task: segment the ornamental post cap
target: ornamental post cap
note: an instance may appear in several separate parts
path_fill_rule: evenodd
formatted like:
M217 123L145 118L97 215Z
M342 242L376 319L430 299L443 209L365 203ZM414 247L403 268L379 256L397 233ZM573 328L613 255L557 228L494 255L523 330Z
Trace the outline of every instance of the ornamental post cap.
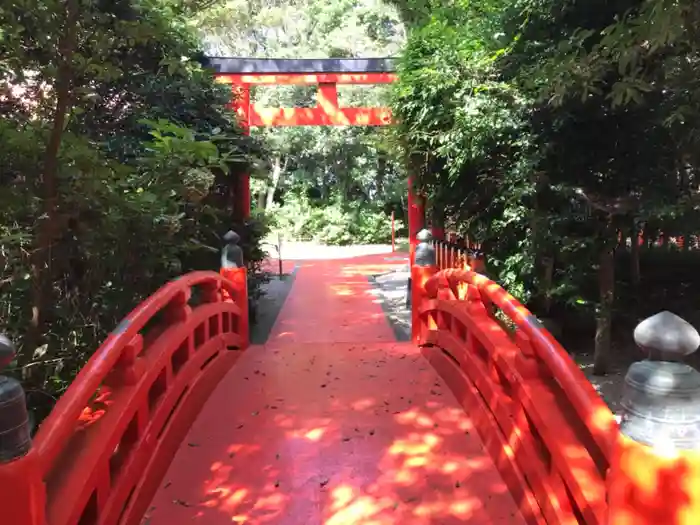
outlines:
M238 244L240 240L240 236L234 231L233 230L229 230L223 237L223 239L226 243L231 244Z
M700 345L700 334L692 325L680 317L668 311L663 311L646 319L637 325L634 331L634 339L639 348L650 353L652 358L660 354L663 360L678 360L695 352Z
M421 267L433 266L436 265L436 251L434 246L430 242L432 238L432 235L429 230L423 228L417 235L418 244L415 249L414 264Z
M427 229L422 229L417 235L416 237L419 242L428 242L432 240L432 233Z
M10 339L4 334L0 333L0 369L1 369L8 365L14 358L16 354L16 349L14 345Z

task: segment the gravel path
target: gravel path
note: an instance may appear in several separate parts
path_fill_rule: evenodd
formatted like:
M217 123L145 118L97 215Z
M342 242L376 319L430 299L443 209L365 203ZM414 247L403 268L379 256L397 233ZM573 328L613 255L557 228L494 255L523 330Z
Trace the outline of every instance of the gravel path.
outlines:
M381 303L388 320L392 326L398 341L406 341L410 340L411 327L411 312L406 303L408 288L407 290L408 279L410 275L408 264L392 272L370 277L370 282L374 285L373 293Z
M370 255L383 254L392 254L391 245L363 245L341 246L331 246L321 245L311 242L283 242L282 243L281 255L283 260L326 260L350 258ZM264 244L264 248L270 257L277 258L277 249L270 244Z

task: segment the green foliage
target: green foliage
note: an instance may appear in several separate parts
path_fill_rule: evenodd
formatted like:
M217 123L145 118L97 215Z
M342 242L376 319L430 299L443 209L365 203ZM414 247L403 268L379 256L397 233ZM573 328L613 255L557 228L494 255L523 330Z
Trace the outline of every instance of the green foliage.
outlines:
M391 227L390 220L384 211L368 204L338 199L329 203L314 203L303 192L300 197L291 192L285 200L285 206L271 209L274 219L275 228L288 238L300 241L315 241L323 244L334 245L369 244L386 243L391 240ZM401 228L401 222L397 220L396 228Z
M671 3L660 0L626 0L579 3L560 0L496 0L449 3L427 0L395 1L411 28L401 63L400 80L393 93L397 141L419 176L419 183L433 205L432 216L482 244L489 257L490 271L518 296L529 301L542 314L553 314L557 307L584 309L598 316L597 348L608 346L615 286L613 253L619 233L632 235L632 224L641 225L652 238L660 229L668 235L695 233L698 227L697 157L700 124L697 95L698 5L687 1Z
M401 215L405 207L405 175L402 162L391 155L385 131L356 127L291 127L253 129L252 134L265 145L266 155L263 163L256 167L252 186L255 209L292 217L309 190L315 192L315 206L327 206L328 210L309 209L305 221L280 221L278 227L289 227L295 230L283 232L286 237L300 237L295 225L304 224L308 232L303 234L325 242L342 243L378 238L369 224L372 220L388 222L392 209ZM193 22L205 37L209 53L218 55L287 58L360 57L393 56L398 52L405 38L404 27L394 8L378 0L335 1L305 0L234 0L214 3L212 7L199 13ZM270 107L310 107L315 105L317 86L295 85L291 86L254 86L251 93L251 101ZM339 104L347 107L387 105L388 86L364 86L342 85L338 88ZM356 206L342 203L368 202L358 220ZM404 184L401 193L394 191L399 181ZM353 225L356 220L364 221L360 227Z
M199 53L198 38L188 26L185 14L172 1L148 0L113 3L76 0L53 2L23 0L0 7L0 115L0 327L20 344L20 355L13 370L31 389L59 395L120 318L169 279L194 269L218 269L222 234L231 227L230 190L239 174L248 168L255 145L240 133L233 114L225 108L231 93L196 62L188 59ZM240 226L251 275L252 296L259 295L260 243L267 227L253 223Z
M494 22L483 14L497 15L499 5L495 3L485 6L444 8L434 4L433 16L413 28L400 66L400 80L394 91L394 109L398 122L396 129L414 170L420 174L420 184L431 202L434 220L443 221L487 246L492 268L513 293L525 299L529 294L527 283L532 277L532 264L525 264L532 247L525 234L532 218L528 205L534 191L530 175L534 158L534 144L528 114L530 98L517 86L503 80L499 66L506 49L507 40L494 38Z

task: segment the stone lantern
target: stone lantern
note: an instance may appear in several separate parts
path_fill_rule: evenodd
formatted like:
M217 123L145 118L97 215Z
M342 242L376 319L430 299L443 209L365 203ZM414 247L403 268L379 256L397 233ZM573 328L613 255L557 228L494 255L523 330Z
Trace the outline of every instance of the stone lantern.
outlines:
M20 383L16 379L0 375L0 464L11 462L25 455L31 448L30 426L24 391ZM16 354L15 348L9 338L0 333L0 371L8 365L14 358Z
M230 229L223 237L224 245L221 256L221 268L240 268L244 266L243 255L243 250L239 245L240 237L237 233Z
M427 229L422 229L417 235L418 245L417 243L415 258L415 265L423 267L430 266L434 266L436 263L436 253L434 245L432 244L433 236L431 232Z
M626 376L622 400L623 413L620 424L621 432L634 441L653 447L662 447L666 449L700 449L700 372L682 362L685 357L695 352L700 344L700 335L692 325L671 312L663 311L641 322L634 331L634 339L639 348L648 354L648 359L632 364Z
M641 322L634 331L635 342L648 356L646 360L632 364L626 376L622 400L623 411L619 431L611 450L610 469L606 477L608 510L606 524L611 525L626 523L637 525L696 524L700 515L700 449L700 372L682 362L685 357L695 352L700 344L700 335L688 322L665 310Z
M436 251L432 241L432 233L427 229L422 229L416 236L418 243L416 247L415 254L413 262L413 266L419 267L436 266ZM406 305L407 308L412 308L413 296L413 268L410 268L407 286Z

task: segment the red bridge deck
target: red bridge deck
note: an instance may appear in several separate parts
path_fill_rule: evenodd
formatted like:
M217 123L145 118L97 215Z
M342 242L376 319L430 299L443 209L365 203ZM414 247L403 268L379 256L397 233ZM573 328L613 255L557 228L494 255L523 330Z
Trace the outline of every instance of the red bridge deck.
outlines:
M376 524L524 523L512 498L467 415L415 345L397 342L378 301L371 293L367 275L380 272L393 263L380 256L344 260L301 263L294 285L266 345L250 347L216 388L185 439L142 523L151 525L266 523L307 525Z

